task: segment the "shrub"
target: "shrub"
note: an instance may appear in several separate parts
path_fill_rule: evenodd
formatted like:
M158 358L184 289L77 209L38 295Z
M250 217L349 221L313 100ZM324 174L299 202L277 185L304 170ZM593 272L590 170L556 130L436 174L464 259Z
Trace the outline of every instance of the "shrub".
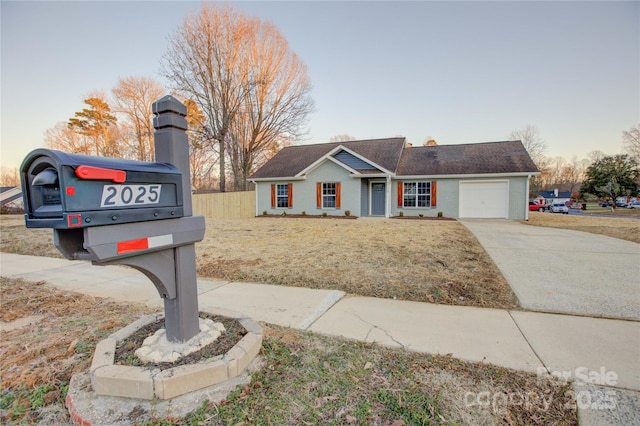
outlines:
M307 215L306 211L302 211L301 214L302 216L306 216Z
M266 216L268 214L266 210L262 212L262 215Z
M349 210L347 210L343 213L345 213L345 216L351 216L351 211Z
M404 217L404 212L402 211L400 211L399 214L400 217Z
M443 213L442 211L438 211L437 216L439 217L443 217Z
M322 215L323 217L327 217L328 213L327 215L327 212L323 212Z
M286 210L285 212L284 210L282 213L282 216L286 216L287 214Z

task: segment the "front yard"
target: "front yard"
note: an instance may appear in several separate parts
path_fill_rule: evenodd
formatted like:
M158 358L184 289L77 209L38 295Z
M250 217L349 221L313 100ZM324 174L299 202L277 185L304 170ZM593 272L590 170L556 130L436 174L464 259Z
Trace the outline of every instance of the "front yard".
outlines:
M283 285L342 290L350 294L384 298L511 309L517 306L517 299L496 266L472 234L457 221L374 220L302 219L275 217L260 218L233 220L207 220L207 232L204 240L196 245L198 276ZM52 231L48 229L25 229L22 216L2 216L1 250L21 254L61 257L52 243Z
M565 229L569 229L603 235L624 240L640 243L640 219L599 217L595 215L586 216L554 214L548 213L530 212L528 222L522 221L523 223L535 226L551 227ZM638 212L635 209L621 209L625 214L627 211Z

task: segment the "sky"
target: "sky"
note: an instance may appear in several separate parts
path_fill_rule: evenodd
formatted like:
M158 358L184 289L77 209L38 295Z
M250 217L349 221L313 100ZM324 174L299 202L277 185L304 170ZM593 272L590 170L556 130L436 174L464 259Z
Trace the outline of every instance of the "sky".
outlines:
M622 153L622 132L640 123L640 2L521 1L325 2L298 1L231 2L237 9L275 24L308 68L316 110L309 116L308 133L302 143L325 143L334 135L348 134L359 139L405 136L407 141L420 146L429 136L441 145L508 140L512 131L532 124L548 147L547 156L583 159L594 149L609 154ZM203 2L178 1L46 2L0 1L0 165L15 168L31 150L44 146L45 130L67 121L86 106L82 102L92 90L112 91L119 77L142 76L155 77L170 90L170 83L162 78L160 70L168 39L189 14L198 12Z

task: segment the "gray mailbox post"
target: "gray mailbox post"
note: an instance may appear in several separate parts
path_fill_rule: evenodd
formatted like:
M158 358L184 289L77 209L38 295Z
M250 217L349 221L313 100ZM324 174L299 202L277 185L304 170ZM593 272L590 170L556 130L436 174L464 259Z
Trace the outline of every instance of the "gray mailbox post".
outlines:
M155 135L156 163L152 163L70 154L54 150L38 149L28 154L21 166L21 177L24 201L26 227L32 228L53 227L55 246L69 260L90 260L96 265L124 264L139 270L151 279L164 301L166 336L171 342L185 342L199 333L195 248L194 243L204 238L205 222L202 216L192 216L189 152L185 106L173 97L167 96L153 103Z

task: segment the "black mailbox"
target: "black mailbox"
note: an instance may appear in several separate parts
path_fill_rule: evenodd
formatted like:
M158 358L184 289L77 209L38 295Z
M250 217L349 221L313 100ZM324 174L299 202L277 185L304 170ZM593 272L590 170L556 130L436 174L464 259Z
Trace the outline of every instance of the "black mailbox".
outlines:
M73 154L47 149L37 149L28 154L21 166L21 176L26 224L27 228L43 228L66 229L183 217L182 173L169 163L155 163Z

